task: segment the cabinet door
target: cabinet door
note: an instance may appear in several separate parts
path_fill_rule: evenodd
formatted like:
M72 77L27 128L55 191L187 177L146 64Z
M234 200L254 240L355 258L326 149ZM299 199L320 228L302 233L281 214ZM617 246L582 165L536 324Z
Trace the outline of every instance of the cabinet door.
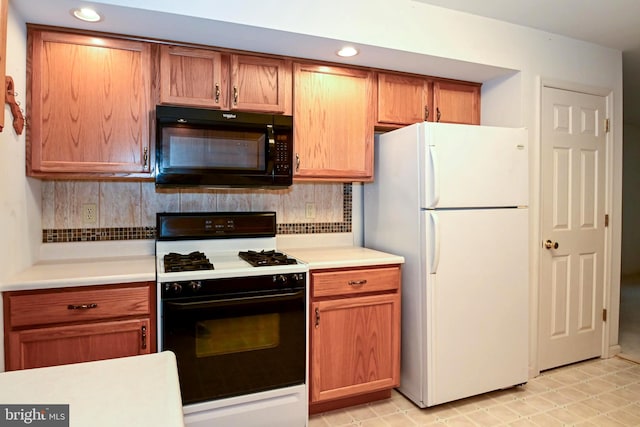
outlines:
M294 178L301 179L336 181L371 181L373 174L373 152L374 108L373 71L354 69L306 63L295 63L294 68L294 131L295 150L298 161Z
M112 177L137 176L149 176L150 168L149 131L150 109L150 45L142 42L35 30L29 32L31 54L28 68L30 100L28 150L28 173L33 176L54 177L67 173L80 177L94 177L96 173Z
M313 302L311 308L311 377L310 396L311 402L317 402L393 388L399 385L400 363L400 297L398 293Z
M8 334L7 370L12 370L33 368L130 356L151 353L151 332L149 319L129 320L33 329L12 332Z
M231 100L231 109L238 110L291 114L291 94L292 90L291 75L292 66L290 60L243 55L231 55L231 90L230 94Z
M222 109L227 109L227 98L228 76L223 70L221 53L213 50L188 48L176 46L162 46L160 50L161 96L161 102L165 103Z
M435 114L434 121L447 123L470 124L480 125L480 85L471 83L440 81L435 81L433 85Z
M408 125L428 120L431 108L430 103L430 88L431 84L430 80L424 78L398 74L378 73L377 83L378 87L377 122L378 126L397 125Z

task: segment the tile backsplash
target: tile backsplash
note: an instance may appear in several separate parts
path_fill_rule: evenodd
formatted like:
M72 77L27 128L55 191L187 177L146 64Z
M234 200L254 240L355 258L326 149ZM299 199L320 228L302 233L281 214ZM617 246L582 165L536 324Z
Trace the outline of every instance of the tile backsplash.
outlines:
M330 183L297 183L286 189L271 190L249 189L156 189L154 182L44 181L42 187L42 213L43 243L58 242L145 239L155 238L156 212L231 211L276 211L278 234L350 232L352 215L352 184ZM95 205L95 221L87 221L83 216L84 205Z

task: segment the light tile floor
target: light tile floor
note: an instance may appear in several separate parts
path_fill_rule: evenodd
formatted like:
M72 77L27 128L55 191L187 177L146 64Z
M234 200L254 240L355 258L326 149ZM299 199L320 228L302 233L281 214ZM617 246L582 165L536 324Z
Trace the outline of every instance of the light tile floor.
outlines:
M596 359L547 371L522 386L490 393L426 409L419 408L394 390L390 399L312 416L308 427L327 427L350 426L375 427L448 426L462 427L487 426L511 426L515 427L538 426L550 427L559 426L640 426L640 364L618 358Z

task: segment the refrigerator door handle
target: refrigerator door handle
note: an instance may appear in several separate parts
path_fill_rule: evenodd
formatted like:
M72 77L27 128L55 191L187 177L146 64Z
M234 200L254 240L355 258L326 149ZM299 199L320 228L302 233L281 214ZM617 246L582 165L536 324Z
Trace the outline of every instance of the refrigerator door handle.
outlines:
M438 215L436 212L430 212L430 216L432 228L432 241L433 245L432 250L432 256L430 274L436 274L439 265L440 251L440 227Z
M436 145L429 145L430 160L431 166L430 170L432 175L430 180L432 187L432 201L431 199L428 207L434 208L438 205L440 196L438 176L439 176L439 169L437 156Z

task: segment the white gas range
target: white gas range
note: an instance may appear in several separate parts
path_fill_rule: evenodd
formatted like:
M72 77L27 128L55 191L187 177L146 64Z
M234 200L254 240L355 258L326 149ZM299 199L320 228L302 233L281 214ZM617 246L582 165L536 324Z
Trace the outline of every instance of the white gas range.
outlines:
M157 233L156 250L158 297L158 349L174 351L177 359L186 424L193 427L215 426L256 426L299 427L307 424L307 333L308 269L306 265L276 250L276 218L274 212L228 213L206 213L161 213L157 215Z

